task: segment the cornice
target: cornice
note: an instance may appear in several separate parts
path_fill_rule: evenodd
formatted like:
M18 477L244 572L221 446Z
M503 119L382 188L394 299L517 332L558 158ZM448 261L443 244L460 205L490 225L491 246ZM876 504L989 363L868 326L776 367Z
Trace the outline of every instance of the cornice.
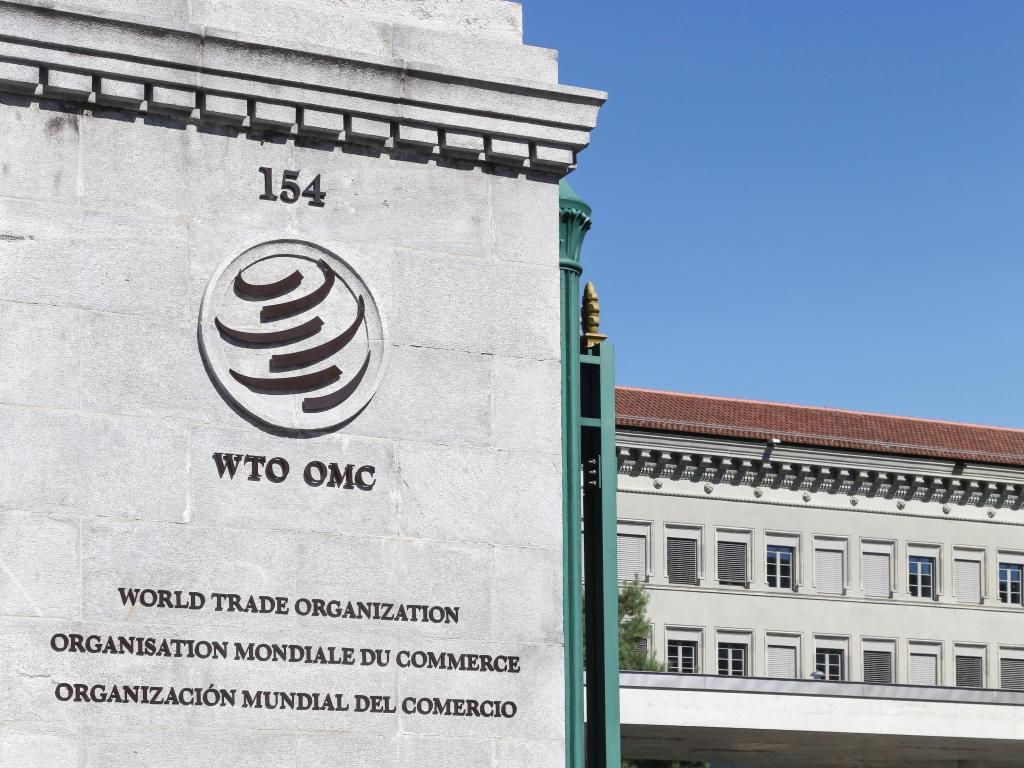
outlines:
M0 90L134 111L172 114L197 123L227 124L242 130L277 131L324 141L392 148L562 175L574 167L576 153L586 147L605 93L541 82L473 76L407 60L376 58L304 45L300 50L206 26L166 22L153 23L135 16L58 8L31 0L0 0Z
M692 436L671 436L620 431L617 435L619 486L622 492L751 502L903 515L915 515L1024 525L1024 470L943 461L875 455Z

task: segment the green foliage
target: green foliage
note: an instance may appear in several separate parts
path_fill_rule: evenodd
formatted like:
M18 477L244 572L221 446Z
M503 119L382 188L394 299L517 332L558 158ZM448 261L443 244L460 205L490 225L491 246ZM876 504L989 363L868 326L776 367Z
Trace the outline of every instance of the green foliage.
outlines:
M650 644L651 624L646 613L649 597L638 579L623 585L619 592L618 603L619 625L619 665L621 670L640 671L664 671L664 666L640 646Z

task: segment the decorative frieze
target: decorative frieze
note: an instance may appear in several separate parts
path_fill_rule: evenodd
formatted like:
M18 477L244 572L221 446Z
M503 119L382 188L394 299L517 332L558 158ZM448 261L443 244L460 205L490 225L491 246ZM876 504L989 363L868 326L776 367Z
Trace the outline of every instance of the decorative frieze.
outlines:
M903 473L836 465L823 450L820 462L793 462L729 455L729 446L724 444L715 449L710 440L704 453L694 452L691 446L679 451L642 447L634 435L627 441L620 439L617 450L620 486L627 490L633 489L627 478L649 478L658 480L657 491L669 494L691 487L695 496L708 486L737 489L748 488L792 493L806 502L818 499L825 503L835 503L836 497L891 503L895 510L904 510L907 502L934 506L936 511L952 508L968 508L1018 511L1024 503L1024 472L1015 480L982 480L953 476L937 466L934 475L926 472ZM777 503L781 498L777 493L767 496L763 493L750 494L750 498ZM964 471L962 463L952 468Z
M242 40L232 33L197 25L166 22L140 23L139 18L106 13L94 15L72 47L61 33L63 25L78 13L24 2L0 2L0 29L18 29L18 37L0 36L0 92L14 92L74 103L84 109L94 105L137 112L171 114L196 124L214 123L248 131L278 132L332 142L360 144L561 175L573 169L577 152L587 145L604 93L543 82L491 79L398 60L361 58L326 50L297 51L268 41Z

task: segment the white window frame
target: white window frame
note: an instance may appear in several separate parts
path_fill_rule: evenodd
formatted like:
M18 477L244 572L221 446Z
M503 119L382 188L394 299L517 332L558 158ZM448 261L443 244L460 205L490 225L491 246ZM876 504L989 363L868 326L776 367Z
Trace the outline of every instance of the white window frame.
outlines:
M669 585L668 566L668 538L696 539L697 568L697 586L705 585L706 577L705 565L707 561L704 544L704 525L691 525L671 523L664 523L664 531L662 553L664 560L665 583ZM671 584L677 586L683 587L692 585L685 585Z
M708 674L705 662L706 653L705 634L704 627L690 627L670 625L665 628L664 638L665 664L668 669L668 647L670 641L696 642L696 654L697 674Z
M945 578L945 570L943 566L942 551L942 544L921 542L907 542L906 551L903 563L904 578L906 579L905 595L908 599L919 600L930 600L937 601L944 596L943 586ZM909 576L910 560L911 556L918 557L933 558L935 562L933 578L933 594L931 598L912 597L910 593Z
M984 548L959 545L953 545L950 558L951 588L953 600L959 602L955 580L955 562L959 560L975 562L979 563L981 601L979 605L984 603L988 598L988 580L985 576L988 572L988 565L986 561L987 552ZM974 605L974 603L962 603L966 605ZM998 578L998 566L997 568L997 580Z
M813 670L817 670L817 655L820 650L842 650L843 666L841 673L840 681L847 682L852 679L851 673L850 636L846 635L815 634L813 638L813 655L814 659Z
M749 589L753 583L754 567L753 538L753 529L718 527L715 531L714 558L715 562L715 577L714 582L717 587L729 589ZM718 546L720 542L746 543L746 585L728 584L723 584L720 579L720 575L718 571Z
M860 668L859 678L863 681L865 672L863 662L864 652L870 651L890 653L891 667L891 685L897 684L900 678L899 650L897 640L893 638L863 637L861 641L861 651L859 660Z
M993 582L995 586L994 598L1002 607L1019 609L1024 608L1024 583L1022 583L1022 602L1018 604L1010 602L1004 603L999 600L999 587L1000 583L999 574L1000 565L1003 563L1022 566L1022 571L1024 571L1024 552L1019 550L1005 549L999 549L993 563L994 578ZM1024 582L1024 573L1022 573L1022 582Z
M850 586L850 573L851 569L849 537L821 534L814 534L812 541L812 555L820 549L827 550L842 550L843 567L842 582L843 592L838 595L830 593L822 593L834 597L846 596L849 592ZM814 571L812 582L814 589L818 591L818 581L816 569L816 561L811 566Z
M1006 659L1024 661L1024 646L1004 645L999 645L996 651L999 667L996 671L997 677L996 681L1000 690L1012 690L1002 688L1002 662Z
M867 596L864 580L864 554L883 554L889 556L889 600L896 594L895 565L897 561L897 545L895 540L861 538L860 542L859 583L859 588L862 595Z
M722 628L716 628L713 656L714 662L714 675L718 674L718 648L721 643L734 644L746 644L746 677L756 677L758 672L755 668L756 651L754 630L750 629Z
M803 569L804 556L801 547L802 541L800 533L770 530L764 532L762 550L765 560L765 566L762 570L761 577L765 586L767 587L767 550L769 546L791 547L794 552L794 561L792 569L792 584L791 591L796 592L804 586ZM783 591L790 591L783 588L771 588Z
M764 657L763 662L764 675L768 676L768 646L776 646L793 648L795 652L795 679L802 679L802 636L798 633L766 631L763 646Z
M917 653L936 655L936 673L937 677L935 687L943 687L945 683L945 654L944 644L940 641L921 639L909 639L906 644L906 663L907 677L905 681L909 685L910 656Z
M953 676L952 681L954 686L956 686L956 658L960 656L980 657L982 661L982 689L988 688L989 674L988 649L985 644L977 643L970 643L954 642L953 647L952 660L953 664L952 671Z
M645 584L651 581L653 566L652 537L652 523L648 521L620 520L617 521L617 535L636 536L643 536L645 543L646 574L640 582Z

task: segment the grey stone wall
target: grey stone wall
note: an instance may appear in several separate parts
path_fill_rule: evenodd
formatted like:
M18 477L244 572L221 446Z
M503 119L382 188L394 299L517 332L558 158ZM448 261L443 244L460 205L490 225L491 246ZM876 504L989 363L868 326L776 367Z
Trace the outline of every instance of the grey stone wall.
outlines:
M103 13L63 14L26 2L0 4L0 16L30 20L20 42L0 41L0 765L46 768L404 766L557 766L563 755L557 185L580 146L560 145L571 158L547 165L528 110L594 114L603 96L554 85L553 56L520 46L519 6L504 1L353 2L265 4L97 3ZM340 429L303 434L261 425L221 396L201 357L196 328L206 286L219 266L256 244L286 238L312 243L339 256L363 279L383 318L387 361L380 387L364 411ZM522 658L520 674L303 664L56 651L50 641L74 634L513 655ZM301 118L321 96L366 89L359 71L398 84L409 72L389 61L339 67L340 51L365 50L372 30L394 33L380 54L433 62L450 73L432 82L449 113L448 122L412 121L434 139L421 145L402 144L403 118L369 109L327 111L345 130L312 137ZM289 597L459 606L458 624L410 623L124 606L121 587ZM378 695L515 701L513 718L242 708L242 689ZM259 128L260 85L244 37L277 24L285 13L292 33L318 28L310 43L339 49L310 53L288 87L305 93L276 132ZM182 39L201 51L206 38L189 24L217 24L237 31L236 91L207 89L202 63L187 68L163 50L119 48L140 29L126 13L143 15L153 40ZM238 706L147 705L59 699L60 683L238 690ZM325 208L261 200L260 166L321 176ZM212 456L217 452L285 457L293 469L284 483L220 477ZM376 467L373 491L308 486L302 467L316 460ZM492 46L537 87L529 107L499 82L488 87L473 63L482 45ZM488 93L504 132L470 131L476 100L469 84ZM173 71L188 81L181 113L158 109L156 96ZM115 75L145 97L135 102L103 104L103 82ZM235 125L214 118L211 97L234 98L245 113ZM448 153L443 138L456 125L479 142L479 151ZM376 144L351 129L352 121L373 118L384 128ZM519 142L527 154L498 158L500 141ZM77 77L85 91L59 91L62 71Z

